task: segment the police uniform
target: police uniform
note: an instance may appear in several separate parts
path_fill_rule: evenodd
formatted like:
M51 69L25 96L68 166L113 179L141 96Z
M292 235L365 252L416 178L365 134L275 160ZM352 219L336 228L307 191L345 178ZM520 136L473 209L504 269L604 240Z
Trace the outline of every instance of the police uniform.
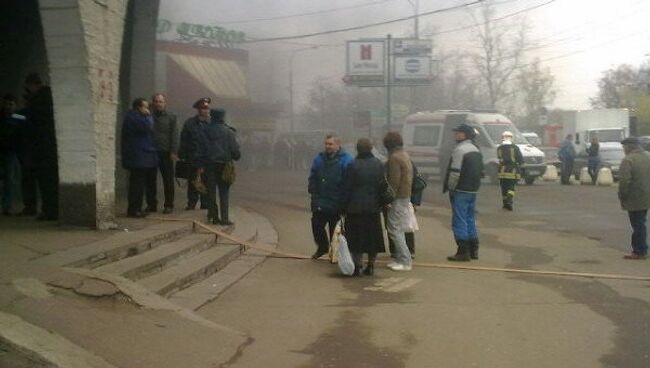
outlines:
M504 132L503 138L504 138L503 142L497 149L497 155L499 162L499 166L497 176L500 181L501 190L502 194L503 208L507 210L513 210L513 199L514 199L516 183L520 179L519 168L524 162L523 157L519 148L516 144L512 143L512 134L508 132Z

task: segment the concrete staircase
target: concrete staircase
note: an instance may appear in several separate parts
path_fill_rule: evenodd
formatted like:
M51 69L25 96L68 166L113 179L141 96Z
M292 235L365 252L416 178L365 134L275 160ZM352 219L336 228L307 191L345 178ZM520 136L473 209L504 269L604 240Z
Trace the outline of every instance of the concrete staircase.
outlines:
M195 310L212 300L265 259L265 252L247 251L241 246L201 229L195 228L188 222L163 222L151 225L141 230L116 234L106 239L80 247L74 248L44 257L37 261L53 266L91 270L98 275L118 276L129 280L150 291L168 299L183 308ZM250 211L238 207L233 209L234 228L215 227L228 233L237 239L276 245L277 235L271 224L265 218Z

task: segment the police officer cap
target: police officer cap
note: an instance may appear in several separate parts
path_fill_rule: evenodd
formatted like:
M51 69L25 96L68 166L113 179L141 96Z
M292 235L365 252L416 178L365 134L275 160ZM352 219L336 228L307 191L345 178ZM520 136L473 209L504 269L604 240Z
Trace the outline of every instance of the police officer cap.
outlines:
M639 139L635 137L628 137L621 141L621 144L626 145L639 145L640 143Z
M474 128L467 124L464 123L451 130L457 132L461 132L465 133L465 136L470 139L475 137L476 133L475 129Z
M211 103L211 99L208 97L203 97L198 100L193 104L193 108L198 109L198 108L207 107Z

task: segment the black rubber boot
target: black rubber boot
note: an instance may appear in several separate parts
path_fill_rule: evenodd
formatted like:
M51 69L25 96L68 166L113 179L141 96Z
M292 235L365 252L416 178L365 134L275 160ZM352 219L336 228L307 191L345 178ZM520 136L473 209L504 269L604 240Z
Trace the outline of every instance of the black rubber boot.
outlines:
M474 260L478 260L479 258L478 253L479 247L479 243L478 239L472 239L467 242L469 242L470 258Z
M447 260L457 262L465 262L470 261L470 256L469 245L468 241L462 240L457 240L458 248L457 252L455 255L447 257Z

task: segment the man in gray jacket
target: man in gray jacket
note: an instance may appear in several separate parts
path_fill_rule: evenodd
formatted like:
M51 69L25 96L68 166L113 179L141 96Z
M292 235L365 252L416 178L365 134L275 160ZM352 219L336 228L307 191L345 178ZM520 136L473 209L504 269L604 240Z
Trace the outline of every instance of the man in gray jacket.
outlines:
M650 206L650 154L641 148L638 138L631 137L625 139L621 142L626 155L620 166L619 177L619 187L618 194L623 210L627 210L633 231L631 241L632 253L624 256L625 259L638 260L646 259L648 248L646 241L646 223L647 213Z
M172 213L174 205L174 162L178 160L177 152L178 150L178 132L176 116L167 111L166 97L163 94L159 93L152 96L152 100L154 124L154 139L159 158L159 169L162 176L165 200L163 213L167 214ZM150 212L154 212L158 209L150 207L146 209ZM158 202L152 199L152 204Z

